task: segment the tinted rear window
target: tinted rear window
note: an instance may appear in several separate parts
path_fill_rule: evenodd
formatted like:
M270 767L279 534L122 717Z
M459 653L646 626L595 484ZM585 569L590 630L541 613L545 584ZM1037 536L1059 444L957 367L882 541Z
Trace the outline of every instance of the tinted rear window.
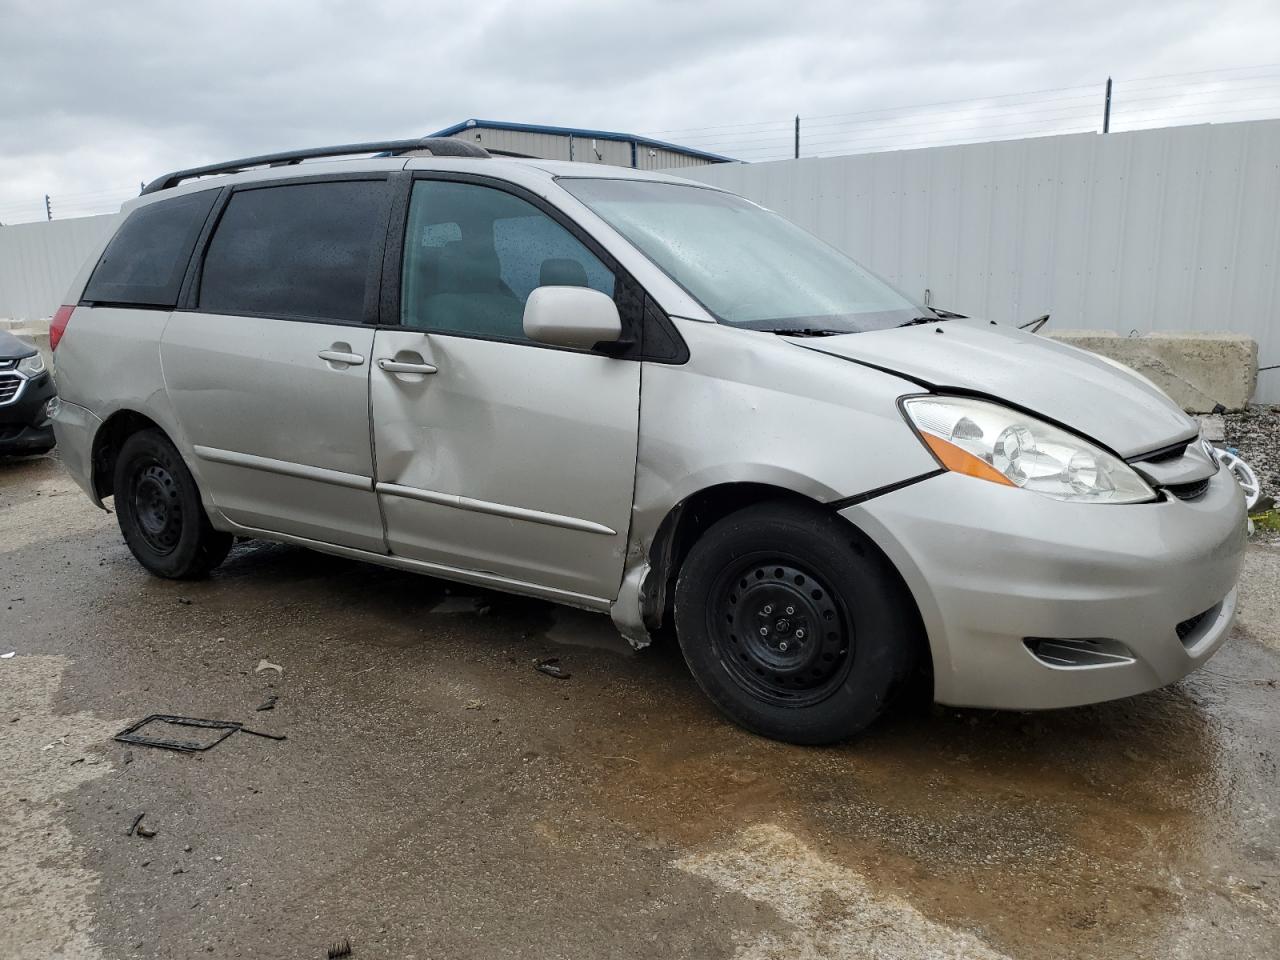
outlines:
M367 283L375 257L379 259L384 231L385 180L324 182L242 190L234 193L208 245L200 285L199 306L204 312L360 322L363 317Z
M208 190L152 203L133 211L124 222L106 248L85 289L83 300L134 305L172 307L176 302L186 268L199 233L218 194L218 190Z

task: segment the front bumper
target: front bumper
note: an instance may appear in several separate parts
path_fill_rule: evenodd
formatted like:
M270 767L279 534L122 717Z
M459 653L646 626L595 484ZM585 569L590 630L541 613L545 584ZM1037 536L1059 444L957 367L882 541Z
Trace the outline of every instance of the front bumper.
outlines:
M1132 695L1171 683L1202 665L1226 639L1235 613L1237 580L1244 551L1246 518L1243 497L1230 473L1220 469L1203 495L1187 502L1171 498L1150 504L1109 505L1064 503L953 473L944 474L843 510L842 514L878 543L902 573L920 608L932 650L936 701L950 705L1012 709L1039 709L1079 705ZM1108 652L1099 662L1068 666L1033 654L1061 638Z
M10 402L0 403L0 455L7 455L48 451L54 446L55 440L52 424L46 412L46 404L56 393L51 375L46 372L37 377L21 382L18 392Z

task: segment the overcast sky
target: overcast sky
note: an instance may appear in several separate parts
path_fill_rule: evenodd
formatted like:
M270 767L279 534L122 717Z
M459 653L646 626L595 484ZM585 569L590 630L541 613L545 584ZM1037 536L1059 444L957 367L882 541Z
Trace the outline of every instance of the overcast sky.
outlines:
M55 216L114 207L140 183L173 168L300 146L422 135L468 117L594 127L655 135L754 160L788 153L791 116L803 115L806 154L898 146L1097 127L1106 75L1118 77L1115 130L1143 123L1280 116L1280 63L1280 18L1278 0L1103 0L1017 3L994 0L892 0L888 2L540 2L289 2L66 2L0 0L0 222L42 217L44 193L52 194ZM886 109L993 96L976 104L896 111Z

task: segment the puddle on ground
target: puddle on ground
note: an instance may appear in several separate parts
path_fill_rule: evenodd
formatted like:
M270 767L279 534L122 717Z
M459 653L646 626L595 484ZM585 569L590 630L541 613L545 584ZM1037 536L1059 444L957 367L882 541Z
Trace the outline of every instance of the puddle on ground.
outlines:
M640 829L701 852L702 862L724 864L755 862L742 851L794 837L801 862L818 850L825 870L865 879L880 894L914 904L928 920L973 934L994 950L1025 958L1121 955L1198 958L1215 954L1233 935L1264 950L1243 955L1275 955L1280 949L1280 879L1276 793L1277 692L1265 687L1233 690L1234 698L1268 698L1271 714L1263 730L1246 703L1240 715L1221 711L1213 677L1127 701L1035 715L921 708L896 712L856 743L825 749L800 749L753 738L677 703L659 725L670 733L664 741L651 735L599 751L626 754L629 763L609 765L598 802ZM745 949L740 956L806 955L816 949L804 938L787 948ZM864 914L848 905L827 925L833 937ZM1223 656L1218 669L1258 671ZM888 943L878 956L905 956Z

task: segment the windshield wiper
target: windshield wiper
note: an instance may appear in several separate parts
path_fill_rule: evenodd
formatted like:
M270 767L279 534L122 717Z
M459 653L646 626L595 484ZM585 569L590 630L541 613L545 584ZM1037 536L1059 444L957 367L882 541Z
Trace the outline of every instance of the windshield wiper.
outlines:
M781 336L802 337L819 337L841 335L853 331L815 328L794 328L792 329L776 329L767 331Z
M949 316L930 316L928 317L916 317L898 324L899 328L928 323L941 322L952 318Z

